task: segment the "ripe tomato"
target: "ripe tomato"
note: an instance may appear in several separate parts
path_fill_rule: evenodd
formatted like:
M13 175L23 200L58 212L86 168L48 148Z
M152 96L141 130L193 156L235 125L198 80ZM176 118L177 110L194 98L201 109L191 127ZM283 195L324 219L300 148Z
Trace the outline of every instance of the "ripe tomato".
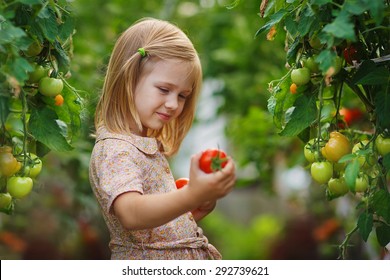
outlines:
M349 192L349 189L345 181L344 177L340 177L342 178L331 178L328 182L328 189L330 193L336 196L340 196L344 195Z
M390 153L390 138L384 138L383 136L379 135L377 136L375 143L376 147L380 155L384 156L385 155L389 153Z
M55 105L58 106L62 106L64 102L64 99L62 95L60 94L59 94L55 96Z
M359 62L360 60L360 55L357 49L354 45L349 45L351 46L347 47L343 50L343 54L344 58L348 64L352 65L353 63L353 61Z
M10 177L7 181L7 190L10 195L14 198L18 198L16 199L22 198L26 196L31 192L33 185L33 181L30 177L26 177L12 176L14 177Z
M185 186L186 185L188 185L189 181L189 179L187 178L180 178L175 181L176 187L178 189L179 189Z
M0 176L7 177L9 177L13 175L20 170L21 166L20 162L18 162L12 153L12 148L8 146L3 146L1 147L0 148Z
M342 157L347 154L351 153L352 148L350 143L347 137L340 133L336 131L334 131L330 133L330 138L326 144L321 150L323 156L328 160L335 163L336 162Z
M0 193L0 209L9 209L12 203L12 198L10 194L8 193Z
M297 92L297 85L294 83L293 82L290 86L290 91L292 94L296 94Z
M344 117L344 119L345 123L349 126L355 122L361 119L363 115L363 112L358 108L351 108L351 109L342 107L339 111L339 114Z
M40 93L46 96L53 97L54 97L59 94L60 94L63 88L63 83L61 79L54 78L48 77L42 77L44 78L40 79L38 88Z
M316 162L312 163L311 168L311 175L314 180L318 183L320 184L324 184L326 183L332 178L333 174L333 167L331 163L326 161L322 161L324 162Z
M206 173L211 173L222 169L226 166L227 162L227 156L225 152L219 149L207 149L207 150L203 152L201 156L199 161L199 165L200 169Z
M311 74L310 70L306 67L302 67L302 68L293 69L291 73L291 78L292 82L299 86L307 84L310 80L310 74Z

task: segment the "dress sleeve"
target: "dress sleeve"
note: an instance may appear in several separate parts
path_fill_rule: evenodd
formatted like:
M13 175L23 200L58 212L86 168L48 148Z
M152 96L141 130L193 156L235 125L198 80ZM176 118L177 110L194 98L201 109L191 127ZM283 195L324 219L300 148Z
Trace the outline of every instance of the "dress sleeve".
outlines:
M143 179L142 170L139 163L136 158L138 153L137 151L118 149L111 147L112 152L108 153L101 164L100 176L100 186L102 191L106 193L107 197L107 202L106 209L107 213L112 213L112 205L115 199L121 194L128 192L138 192L143 195Z

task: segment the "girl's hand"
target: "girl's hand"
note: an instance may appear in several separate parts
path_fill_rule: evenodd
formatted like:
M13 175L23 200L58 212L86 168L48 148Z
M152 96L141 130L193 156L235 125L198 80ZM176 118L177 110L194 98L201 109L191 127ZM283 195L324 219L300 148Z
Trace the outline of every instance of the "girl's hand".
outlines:
M216 201L207 201L205 202L197 208L191 211L195 221L199 221L200 220L207 215L212 211L213 211L216 205Z
M205 203L207 201L215 201L227 195L232 189L235 183L236 178L234 161L229 156L226 166L221 170L213 173L207 174L199 168L199 160L202 154L201 152L191 157L190 175L188 189L199 203L198 205Z

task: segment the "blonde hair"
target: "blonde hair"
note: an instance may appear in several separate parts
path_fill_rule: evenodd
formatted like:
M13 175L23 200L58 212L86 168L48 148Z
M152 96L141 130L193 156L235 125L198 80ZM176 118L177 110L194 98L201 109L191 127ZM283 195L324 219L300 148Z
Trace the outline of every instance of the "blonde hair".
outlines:
M148 129L147 136L156 138L161 141L167 155L172 155L177 152L185 136L191 127L194 117L196 104L200 91L202 80L202 70L199 57L192 43L185 33L176 26L166 21L150 18L146 18L138 21L127 29L119 38L115 45L109 62L101 96L96 108L95 119L95 127L105 126L110 131L116 133L132 133L130 124L136 124L141 131L142 125L135 107L134 92L146 64L151 63L157 59L176 59L193 65L191 74L193 78L192 92L186 99L183 110L179 117L165 125L158 131ZM137 51L142 47L146 53L146 57Z

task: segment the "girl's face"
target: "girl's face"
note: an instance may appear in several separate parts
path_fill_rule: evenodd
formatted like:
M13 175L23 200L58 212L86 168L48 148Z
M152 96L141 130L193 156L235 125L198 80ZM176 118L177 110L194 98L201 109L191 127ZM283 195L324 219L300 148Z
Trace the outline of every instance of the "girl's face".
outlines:
M143 127L143 131L139 135L146 136L147 129L157 130L161 129L164 125L176 118L181 114L187 97L192 93L192 83L193 83L190 64L177 60L159 60L146 66L135 89L135 105Z

